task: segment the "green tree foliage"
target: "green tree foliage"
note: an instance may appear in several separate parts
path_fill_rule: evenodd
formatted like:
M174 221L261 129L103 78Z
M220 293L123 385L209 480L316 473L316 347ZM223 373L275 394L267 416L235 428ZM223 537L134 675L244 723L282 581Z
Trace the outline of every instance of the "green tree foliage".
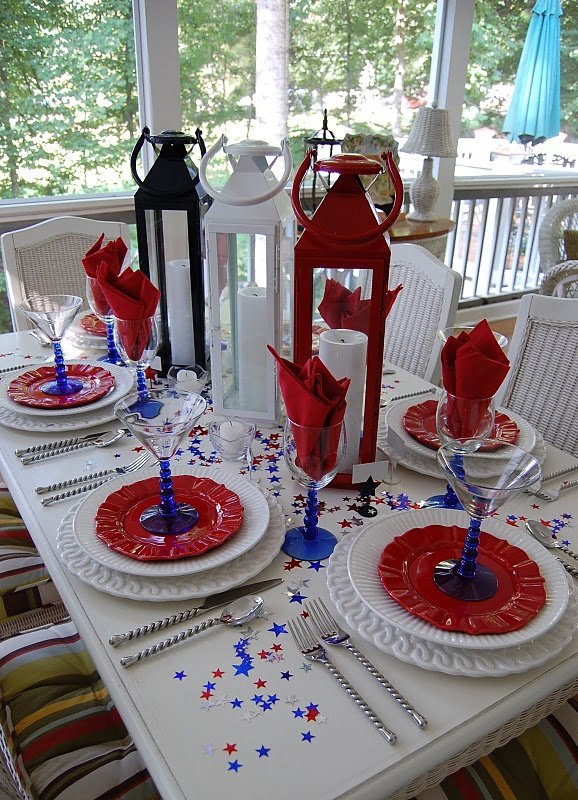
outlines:
M4 0L0 17L0 196L5 198L103 191L134 187L128 168L129 155L138 134L134 41L131 0ZM295 151L302 152L302 137L321 127L322 109L328 108L330 126L368 132L408 133L414 107L424 101L428 86L436 7L436 0L362 0L290 0L291 33L289 123ZM190 132L200 126L208 143L214 141L227 124L233 123L250 137L255 76L255 0L222 0L218 7L209 0L178 0L183 130ZM463 118L463 135L485 124L500 133L534 0L477 0ZM572 139L578 138L578 3L564 0L562 23L562 127Z

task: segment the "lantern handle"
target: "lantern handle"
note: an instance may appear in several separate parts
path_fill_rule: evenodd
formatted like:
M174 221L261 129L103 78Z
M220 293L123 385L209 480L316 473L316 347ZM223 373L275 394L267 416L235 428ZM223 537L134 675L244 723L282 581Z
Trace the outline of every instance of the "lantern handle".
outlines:
M143 189L148 194L154 196L164 196L164 192L160 192L152 187L146 186L144 182L137 173L137 159L145 141L149 141L153 148L156 155L157 151L157 147L150 134L150 130L146 125L142 129L141 134L134 147L130 159L130 165L131 173L137 185ZM190 155L196 143L198 143L200 148L201 156L205 156L206 146L202 136L202 132L198 127L195 132L195 140L189 150L186 151L186 156Z
M333 241L337 241L343 244L356 244L369 241L382 235L396 220L402 205L404 193L402 180L391 152L383 152L380 157L386 162L387 168L393 183L395 192L393 207L385 219L377 226L354 236L326 229L314 222L314 218L308 217L302 207L299 194L302 183L309 167L315 164L315 150L309 150L297 171L294 180L291 195L291 201L298 222L313 235L319 238L325 239L329 238Z
M139 187L146 189L143 181L137 173L137 159L144 143L150 135L150 129L145 126L142 129L141 134L133 149L130 160L130 167L132 176Z
M207 168L210 161L222 148L234 169L237 163L232 154L227 152L226 147L228 140L224 133L220 138L204 155L199 166L199 180L204 190L214 199L230 205L239 206L256 205L267 201L275 197L286 184L292 168L292 162L288 139L282 139L280 153L284 158L285 165L283 174L276 185L272 186L268 191L260 195L249 197L238 197L227 191L226 187L219 192L210 185L207 176Z

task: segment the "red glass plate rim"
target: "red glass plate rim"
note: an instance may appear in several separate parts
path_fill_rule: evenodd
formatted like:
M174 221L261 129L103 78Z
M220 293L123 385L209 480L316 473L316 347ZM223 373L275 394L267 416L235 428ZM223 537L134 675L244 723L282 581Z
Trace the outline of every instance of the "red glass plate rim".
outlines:
M80 320L81 327L88 333L99 338L105 338L107 334L106 324L94 314L88 314Z
M154 503L159 501L159 479L155 477L124 486L109 495L99 507L95 516L95 534L110 548L130 558L143 561L160 560L172 560L197 556L224 543L240 529L243 518L243 507L237 494L225 486L209 478L198 478L191 475L173 475L173 485L177 502L189 502L194 506L196 498L221 509L222 513L220 521L213 527L194 539L194 531L165 537L163 542L159 542L159 536L151 533L148 542L140 541L148 535L138 524L138 530L131 525L127 528L124 518L136 504L148 498ZM134 539L138 532L139 542Z
M440 446L440 441L436 433L427 430L425 423L426 418L435 417L438 401L433 399L408 407L403 416L402 423L404 428L416 441L433 450L438 450ZM491 435L492 439L499 439L502 443L516 444L519 438L520 430L517 424L504 412L496 411L494 428ZM494 444L485 446L480 449L486 452L498 449L501 445Z
M59 409L77 407L90 404L100 399L106 395L114 388L115 379L110 371L102 367L89 364L68 364L66 368L68 376L84 380L85 384L81 390L75 394L67 396L45 394L39 387L48 381L55 379L55 371L53 366L43 366L21 374L10 383L7 389L7 395L13 402L30 407L46 409Z
M382 585L391 598L410 613L443 630L461 632L473 635L506 633L520 629L536 615L546 602L545 582L536 563L521 549L494 535L481 532L478 561L511 576L513 591L501 584L493 597L483 601L471 602L460 601L447 595L436 586L429 570L423 575L419 574L419 562L431 557L432 566L446 558L459 558L467 531L459 526L430 525L412 529L392 540L382 551L378 571Z

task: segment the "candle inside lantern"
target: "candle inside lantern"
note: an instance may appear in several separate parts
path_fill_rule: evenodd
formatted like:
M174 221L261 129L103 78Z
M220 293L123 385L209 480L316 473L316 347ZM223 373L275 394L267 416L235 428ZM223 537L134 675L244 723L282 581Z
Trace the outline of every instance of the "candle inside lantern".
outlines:
M171 352L173 364L190 364L195 363L195 353L193 327L193 316L191 300L191 288L190 263L188 259L176 259L167 262L166 287L169 330L171 334Z
M346 451L340 466L340 472L351 473L354 465L358 463L362 425L368 336L362 332L346 329L334 329L323 332L320 337L319 357L332 374L338 379L345 377L350 378L351 382L346 395L347 406L344 420L347 440Z
M241 408L253 411L266 411L267 401L267 289L260 287L252 286L240 289L237 294L238 310L238 373L239 403Z

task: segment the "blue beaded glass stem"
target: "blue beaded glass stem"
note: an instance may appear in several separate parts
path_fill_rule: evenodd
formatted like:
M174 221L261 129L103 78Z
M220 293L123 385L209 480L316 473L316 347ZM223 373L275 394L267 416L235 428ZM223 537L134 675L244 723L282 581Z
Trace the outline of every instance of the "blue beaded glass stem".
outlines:
M147 394L147 388L145 371L145 367L137 367L137 391L141 394Z
M307 498L304 517L303 534L304 539L311 541L316 539L318 535L318 494L316 489L312 488L307 491Z
M166 459L160 459L160 497L159 510L162 517L167 518L173 518L176 516L177 506L174 493L172 477L170 467L170 460Z
M463 578L470 579L474 578L476 571L478 551L480 540L480 531L481 521L471 517L470 523L465 540L460 561L456 571L459 576Z
M54 355L55 359L55 371L56 381L59 392L63 394L67 392L68 388L68 384L66 371L63 354L60 342L56 341L53 344Z
M107 353L106 360L110 363L119 364L123 363L116 348L114 336L114 320L109 321L105 321L106 326L107 346Z

